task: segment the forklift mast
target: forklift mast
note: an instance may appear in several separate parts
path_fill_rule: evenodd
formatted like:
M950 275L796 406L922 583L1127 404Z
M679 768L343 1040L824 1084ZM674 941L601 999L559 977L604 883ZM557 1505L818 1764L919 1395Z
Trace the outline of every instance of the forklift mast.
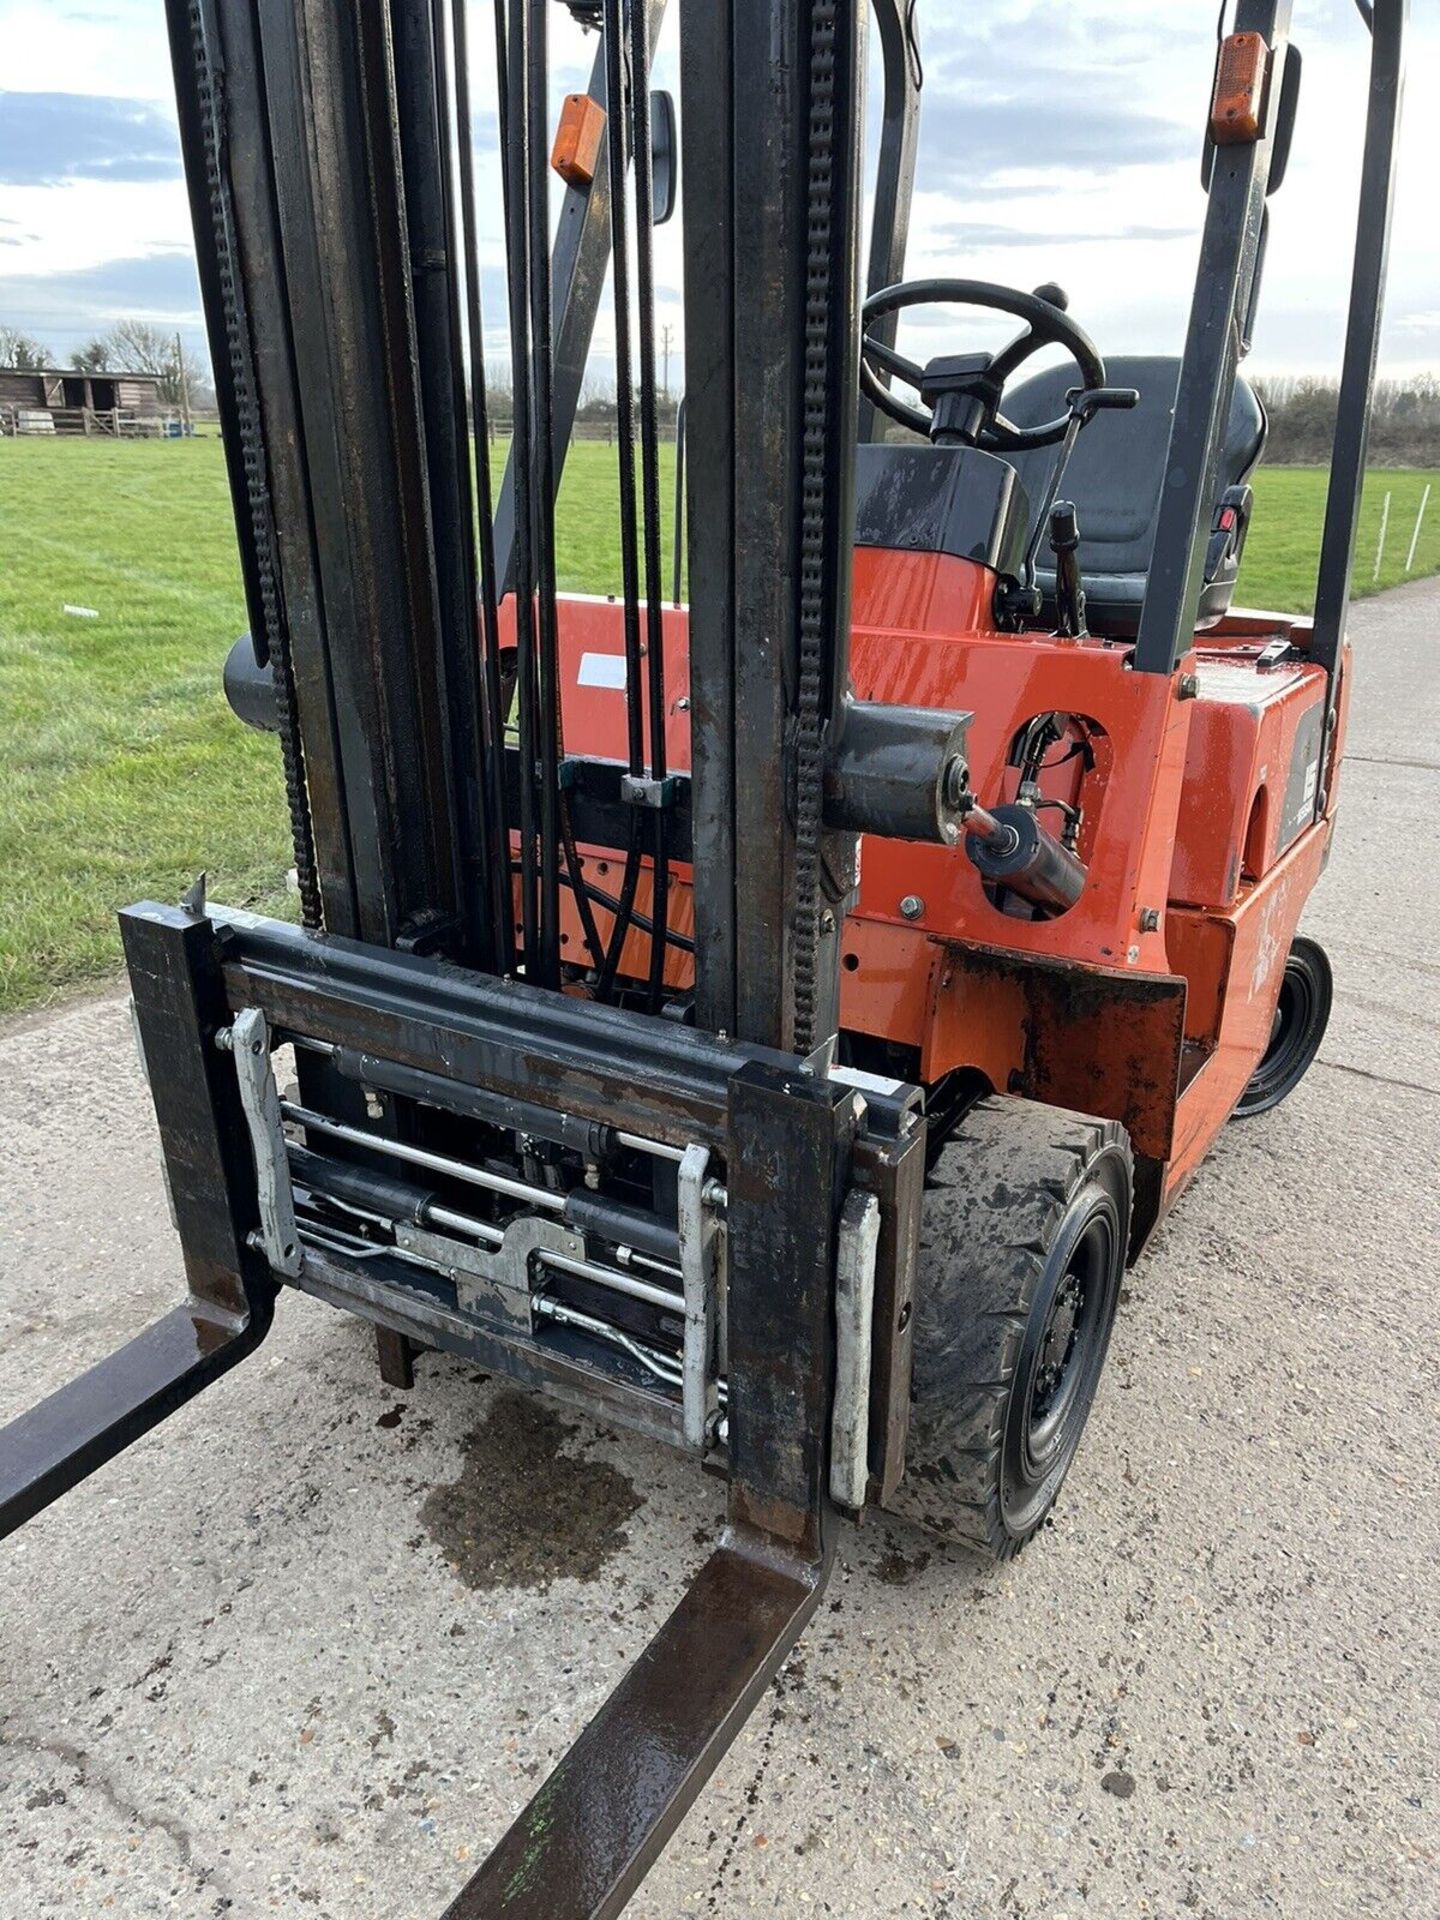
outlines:
M913 0L873 0L883 102L868 263L861 256L867 10L856 0L679 0L680 121L650 81L665 0L564 0L599 43L588 93L566 101L552 184L551 34L562 0L167 0L180 123L251 629L235 671L281 740L302 926L210 906L201 883L178 907L143 902L121 916L137 1022L190 1289L186 1304L6 1431L0 1463L0 1534L10 1531L255 1350L286 1284L372 1320L399 1369L418 1346L441 1348L683 1448L729 1477L726 1532L653 1641L448 1910L449 1920L598 1920L621 1911L807 1622L828 1577L836 1519L890 1499L905 1468L927 1119L923 1089L838 1059L842 926L856 897L859 837L948 851L994 824L969 784L969 710L855 697L851 671L857 447L881 435L874 379L861 380L862 292L879 303L903 275L921 74ZM1221 445L1263 253L1267 195L1283 173L1299 69L1288 47L1290 0L1241 0L1227 45L1254 36L1235 136L1207 141L1208 211L1147 594L1126 671L1174 682L1195 634ZM621 658L600 682L623 706L623 758L583 752L565 738L555 512L588 354L608 290L617 384ZM1404 0L1375 0L1362 213L1313 646L1335 701L1388 229ZM669 214L677 172L683 217L688 613L664 604L653 227ZM493 487L487 342L506 335L514 415L504 481ZM476 154L499 154L504 268L482 242ZM497 76L492 116L471 99L481 30ZM667 678L666 636L682 623L689 661L684 697ZM863 331L893 358L896 303ZM271 1053L293 1047L296 1086L282 1095ZM1041 835L1061 878L1077 860Z

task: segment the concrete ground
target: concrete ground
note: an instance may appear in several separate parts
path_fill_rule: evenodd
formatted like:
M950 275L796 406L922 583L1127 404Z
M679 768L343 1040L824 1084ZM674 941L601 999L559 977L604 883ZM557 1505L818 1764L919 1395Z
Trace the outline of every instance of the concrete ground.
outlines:
M1339 1002L1321 1061L1286 1107L1230 1130L1131 1282L1101 1400L1054 1526L1015 1566L993 1572L891 1524L845 1534L837 1578L811 1630L630 1910L640 1920L711 1914L1253 1920L1440 1913L1436 1251L1440 1236L1440 917L1435 885L1440 776L1440 587L1429 583L1356 609L1357 689L1339 842L1308 921L1335 958ZM427 1357L410 1397L381 1387L367 1330L323 1306L289 1296L260 1355L14 1538L0 1554L0 1914L432 1920L660 1620L717 1529L722 1490L675 1460ZM112 996L0 1034L0 1417L20 1410L174 1302L180 1273L122 1002Z

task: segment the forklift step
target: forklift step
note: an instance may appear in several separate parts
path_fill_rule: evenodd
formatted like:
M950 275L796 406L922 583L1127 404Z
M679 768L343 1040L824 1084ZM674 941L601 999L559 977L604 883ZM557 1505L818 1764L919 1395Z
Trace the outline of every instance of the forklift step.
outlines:
M733 1531L700 1571L664 1625L443 1916L448 1920L608 1920L621 1913L736 1735L808 1621L823 1591L831 1561L776 1555L774 1543Z

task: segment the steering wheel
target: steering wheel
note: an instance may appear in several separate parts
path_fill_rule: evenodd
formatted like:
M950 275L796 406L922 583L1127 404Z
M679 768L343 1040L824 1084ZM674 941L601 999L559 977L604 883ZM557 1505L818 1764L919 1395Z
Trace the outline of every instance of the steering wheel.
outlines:
M873 294L863 306L860 369L862 391L891 419L929 438L942 410L949 416L941 425L948 437L1000 454L1049 446L1063 439L1071 418L1068 413L1037 427L1016 427L998 411L1004 387L1021 364L1048 345L1060 345L1076 363L1084 390L1106 387L1105 366L1089 336L1065 313L1063 291L1049 286L1030 294L979 280L936 278L899 283ZM908 360L869 331L878 320L909 307L938 303L969 305L1007 313L1026 322L1025 329L995 356L980 354L933 362L927 370ZM899 401L878 376L877 369L900 378L931 404L925 409Z

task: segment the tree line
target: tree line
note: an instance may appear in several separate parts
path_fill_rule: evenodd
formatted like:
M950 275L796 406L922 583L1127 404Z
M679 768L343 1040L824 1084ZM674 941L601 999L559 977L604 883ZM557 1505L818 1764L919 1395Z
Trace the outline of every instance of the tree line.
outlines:
M1304 376L1257 378L1254 383L1270 418L1264 461L1271 465L1325 465L1329 461L1337 408L1338 384L1335 380ZM1375 383L1368 448L1369 463L1383 466L1440 467L1440 375L1424 374L1405 380L1384 379Z

